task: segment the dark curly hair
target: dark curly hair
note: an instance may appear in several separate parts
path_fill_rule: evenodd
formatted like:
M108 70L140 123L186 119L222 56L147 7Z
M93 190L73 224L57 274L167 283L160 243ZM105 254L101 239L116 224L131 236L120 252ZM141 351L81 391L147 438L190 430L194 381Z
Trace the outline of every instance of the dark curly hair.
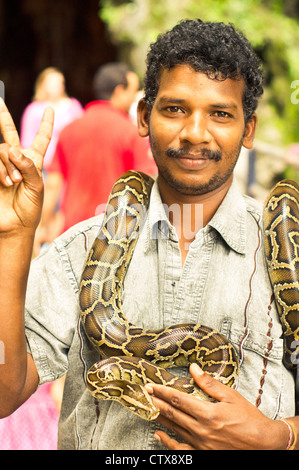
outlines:
M207 74L211 79L224 80L228 78L237 80L243 78L245 82L243 104L245 123L250 120L257 106L259 97L263 94L262 83L264 79L260 62L247 39L231 24L204 22L199 19L182 21L171 30L158 36L157 41L151 45L147 57L147 68L144 83L145 95L144 99L151 111L158 92L160 74L163 69L169 69L180 64L187 64L197 71Z

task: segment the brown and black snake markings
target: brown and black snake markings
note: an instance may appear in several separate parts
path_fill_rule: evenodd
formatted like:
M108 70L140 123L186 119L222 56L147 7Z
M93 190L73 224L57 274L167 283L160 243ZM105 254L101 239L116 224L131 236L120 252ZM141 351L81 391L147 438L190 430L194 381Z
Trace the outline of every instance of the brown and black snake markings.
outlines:
M287 368L291 369L295 369L299 362L299 186L294 182L289 180L285 180L278 183L270 193L265 204L264 213L264 225L265 251L270 279L272 284L277 308L280 317L283 330L284 342L284 363Z
M225 337L215 330L202 325L185 324L170 326L160 330L147 330L129 323L122 311L121 298L122 288L126 270L130 262L139 233L144 221L153 182L152 178L134 170L124 174L114 185L107 206L102 227L89 253L82 275L79 297L82 321L88 338L99 352L102 359L91 367L87 373L87 386L92 395L100 399L115 400L140 417L147 420L155 419L160 411L155 408L150 397L144 389L144 384L150 382L167 385L206 400L210 399L197 387L192 378L183 378L175 376L164 369L179 366L187 366L193 362L197 362L203 370L228 386L234 387L238 378L239 366L238 357L233 347ZM290 321L289 312L286 318Z

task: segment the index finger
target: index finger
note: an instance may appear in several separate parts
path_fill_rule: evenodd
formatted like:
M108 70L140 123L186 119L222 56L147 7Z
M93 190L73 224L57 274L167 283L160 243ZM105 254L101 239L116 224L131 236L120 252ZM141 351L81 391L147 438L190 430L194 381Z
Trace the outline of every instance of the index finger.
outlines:
M18 133L11 115L2 98L0 98L0 129L5 143L6 143L14 147L20 147L20 142Z
M54 111L52 107L47 107L43 115L41 123L38 131L32 143L31 148L33 150L38 154L43 157L51 140L54 122Z
M165 412L169 414L171 410L179 410L188 415L194 417L197 411L201 410L203 403L205 407L208 402L201 400L196 397L173 388L162 385L154 384L150 383L150 384L145 385L145 387L149 393L153 393L152 397L155 405L160 409L160 413L164 414ZM172 409L167 405L171 405Z

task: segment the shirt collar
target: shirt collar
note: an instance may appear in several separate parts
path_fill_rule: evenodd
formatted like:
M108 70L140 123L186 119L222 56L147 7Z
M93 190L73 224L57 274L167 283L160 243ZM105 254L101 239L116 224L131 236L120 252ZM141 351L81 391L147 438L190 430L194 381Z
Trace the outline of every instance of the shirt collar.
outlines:
M144 251L147 252L150 248L154 249L156 240L159 236L163 238L169 238L170 234L170 230L173 231L165 211L165 207L162 202L158 186L157 179L152 188L150 199L150 203L149 207L148 214L145 224L145 230L142 232L145 236L145 242Z
M237 187L237 185L234 180L221 204L208 225L216 230L230 247L237 252L241 254L245 254L246 244L246 225L247 209L244 197L242 196Z
M239 191L235 182L233 182L221 204L211 220L203 230L209 231L211 228L217 231L230 248L241 254L245 254L246 240L246 214L247 212L245 200ZM157 181L155 181L152 189L149 209L144 231L145 241L144 251L155 248L155 241L157 237L162 238L170 238L177 241L177 237L168 219L164 204L162 202L159 191Z

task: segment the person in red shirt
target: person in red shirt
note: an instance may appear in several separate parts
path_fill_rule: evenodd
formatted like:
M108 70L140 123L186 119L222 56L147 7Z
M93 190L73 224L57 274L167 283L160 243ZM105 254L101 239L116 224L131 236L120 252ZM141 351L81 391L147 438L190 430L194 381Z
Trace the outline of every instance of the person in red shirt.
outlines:
M137 75L123 64L119 63L111 63L100 67L95 76L93 83L94 93L97 100L90 103L86 106L84 115L64 128L59 137L54 158L49 168L45 188L45 199L42 219L37 238L39 243L52 241L58 232L64 231L78 222L94 216L99 213L106 203L113 185L118 177L128 170L135 169L154 176L156 172L156 166L150 150L149 142L139 136L137 128L128 114L139 88L139 81ZM59 203L60 213L63 217L63 225L57 226L51 225L59 197Z

